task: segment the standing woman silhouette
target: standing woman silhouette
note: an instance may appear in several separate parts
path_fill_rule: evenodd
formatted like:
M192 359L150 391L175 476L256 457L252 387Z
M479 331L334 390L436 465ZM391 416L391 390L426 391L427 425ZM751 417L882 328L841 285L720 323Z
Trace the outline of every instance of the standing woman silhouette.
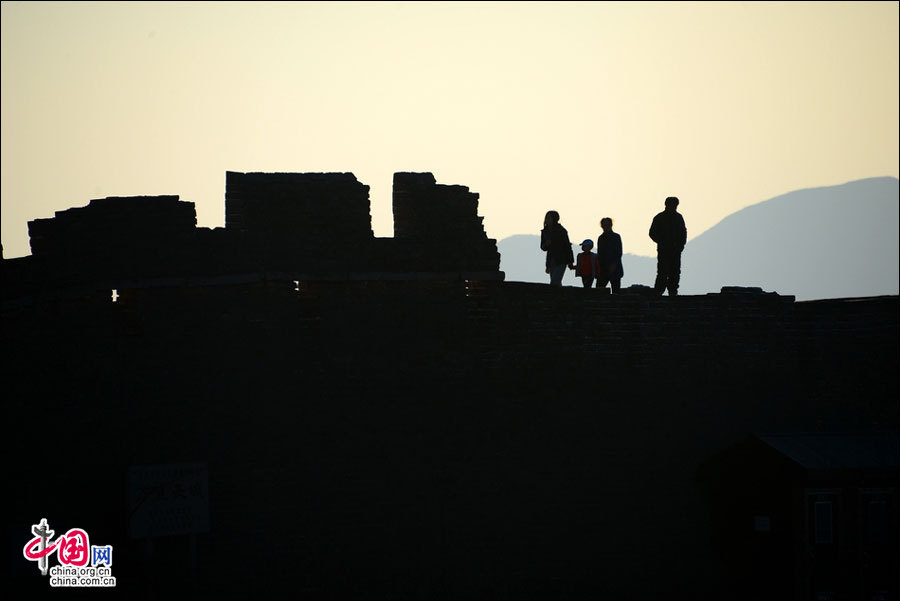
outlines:
M545 214L544 226L541 232L541 249L547 252L545 264L546 271L550 276L550 285L555 286L561 286L563 276L567 267L574 270L574 257L567 231L559 222L560 218L558 212L550 210Z

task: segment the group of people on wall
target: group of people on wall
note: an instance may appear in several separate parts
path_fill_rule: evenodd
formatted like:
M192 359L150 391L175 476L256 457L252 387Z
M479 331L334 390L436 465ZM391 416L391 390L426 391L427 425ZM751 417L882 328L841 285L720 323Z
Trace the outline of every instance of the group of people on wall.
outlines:
M561 286L566 269L574 270L576 277L581 277L584 288L591 288L596 280L597 288L606 288L608 284L613 294L619 293L624 272L622 261L622 243L620 235L613 231L613 220L605 216L600 223L602 234L597 238L596 252L592 251L595 243L589 238L581 243L582 252L574 256L567 230L561 225L559 213L551 210L546 213L541 234L541 249L546 252L545 268L550 277L550 285ZM657 243L657 274L654 286L655 291L661 295L667 290L670 296L677 296L681 269L681 254L686 243L687 234L684 219L677 211L679 199L673 196L665 198L665 210L654 217L649 232L650 238Z

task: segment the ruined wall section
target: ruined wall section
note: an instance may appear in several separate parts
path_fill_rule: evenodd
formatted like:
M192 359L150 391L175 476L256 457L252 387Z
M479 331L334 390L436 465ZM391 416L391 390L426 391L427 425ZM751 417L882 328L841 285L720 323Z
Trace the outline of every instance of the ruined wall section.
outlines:
M62 283L79 283L99 279L163 276L180 269L177 265L182 258L193 254L196 228L195 203L181 201L178 196L139 196L135 197L111 197L91 200L87 206L56 212L54 217L49 219L37 219L28 223L31 248L35 263L46 271L45 277L58 280Z
M500 259L496 246L496 240L488 238L482 224L483 220L477 213L479 194L470 191L468 187L457 185L438 185L432 173L404 173L394 173L393 189L394 237L401 251L404 263L410 265L410 271L439 271L498 272Z
M112 197L93 200L86 206L58 212L53 218L28 222L33 256L1 261L5 298L76 286L126 288L148 279L278 273L297 280L334 279L380 280L395 279L501 280L496 240L488 239L477 211L478 195L464 186L438 185L432 173L396 173L394 183L395 238L374 238L371 223L369 189L351 173L250 173L226 172L225 228L197 228L194 203L181 201L177 196Z
M360 183L352 173L249 173L227 172L225 202L226 231L236 233L242 259L250 266L259 266L266 270L317 272L348 271L355 263L355 258L367 255L374 237L372 232L368 186Z

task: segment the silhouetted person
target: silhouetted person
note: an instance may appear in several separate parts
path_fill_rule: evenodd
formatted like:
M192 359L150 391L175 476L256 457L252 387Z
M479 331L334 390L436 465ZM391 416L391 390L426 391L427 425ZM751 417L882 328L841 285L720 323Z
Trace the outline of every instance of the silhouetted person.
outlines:
M621 288L621 280L624 275L624 271L622 263L622 243L620 235L612 231L613 222L611 218L605 217L600 222L603 233L598 237L597 246L597 288L605 288L607 283L611 284L611 292L615 294L619 293Z
M559 214L555 211L548 211L545 216L544 227L541 232L541 249L547 252L546 261L546 270L550 275L550 283L554 286L561 286L563 276L567 266L574 270L574 257L567 231L559 222Z
M665 201L665 210L654 217L648 236L657 243L658 256L657 271L655 286L656 293L661 295L667 288L670 296L677 296L680 277L681 255L686 243L686 227L682 215L676 211L679 201L678 197L667 197Z
M597 271L596 255L591 250L593 247L593 240L587 239L582 242L581 247L583 252L579 253L575 262L576 265L575 276L581 276L584 288L591 288L593 284Z

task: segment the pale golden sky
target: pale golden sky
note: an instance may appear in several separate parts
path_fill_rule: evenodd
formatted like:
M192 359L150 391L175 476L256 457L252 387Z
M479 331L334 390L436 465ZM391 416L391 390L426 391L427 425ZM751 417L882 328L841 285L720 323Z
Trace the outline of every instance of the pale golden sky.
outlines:
M374 3L84 3L2 2L2 241L6 258L30 254L26 221L110 195L177 194L196 203L199 226L221 226L224 221L224 171L349 171L371 187L373 228L378 236L392 236L390 190L394 171L433 171L439 183L466 185L481 195L479 211L491 238L538 232L547 209L557 209L573 240L598 236L600 217L613 216L627 253L654 254L646 230L667 195L678 195L691 239L739 209L789 191L876 176L898 176L898 55L898 3L675 3Z

